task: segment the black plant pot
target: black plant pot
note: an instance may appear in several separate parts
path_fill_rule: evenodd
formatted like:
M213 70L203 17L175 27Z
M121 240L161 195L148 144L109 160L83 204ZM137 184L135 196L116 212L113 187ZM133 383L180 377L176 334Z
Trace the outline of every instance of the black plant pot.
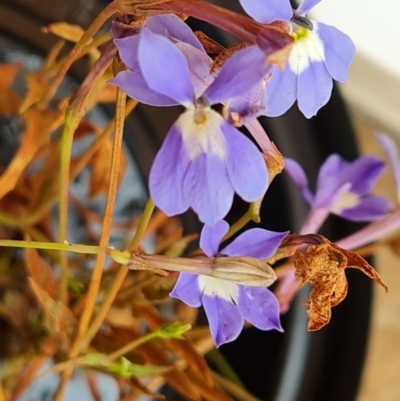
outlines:
M264 401L355 401L362 370L369 329L371 302L371 282L361 274L348 272L350 290L346 300L334 309L331 323L318 333L307 333L306 308L299 303L308 297L307 289L300 292L289 311L281 320L286 333L264 332L253 329L244 330L238 340L233 343L222 346L221 350L250 391ZM354 134L345 105L339 93L335 88L330 102L311 120L305 119L295 106L282 117L271 119L263 118L262 122L270 136L284 155L294 158L302 164L308 175L311 183L315 181L319 166L330 153L337 152L349 160L354 159L358 154ZM85 25L92 20L100 6L99 1L13 0L0 0L0 36L10 39L12 43L33 53L45 54L55 42L51 36L41 33L40 27L51 22L61 20ZM179 109L156 109L141 105L129 116L126 126L125 144L133 156L145 183L154 156ZM308 209L299 191L284 174L278 177L269 190L262 208L262 225L271 230L298 230ZM334 240L349 234L359 227L338 218L330 218L323 228L323 234ZM196 29L201 29L225 44L231 39L210 27L196 21L190 21ZM194 215L189 213L184 218L187 231L198 231L200 227ZM77 80L82 80L87 69L84 61L74 65L72 73ZM244 212L245 205L237 199L228 220L233 220ZM218 2L230 4L230 0L221 0Z

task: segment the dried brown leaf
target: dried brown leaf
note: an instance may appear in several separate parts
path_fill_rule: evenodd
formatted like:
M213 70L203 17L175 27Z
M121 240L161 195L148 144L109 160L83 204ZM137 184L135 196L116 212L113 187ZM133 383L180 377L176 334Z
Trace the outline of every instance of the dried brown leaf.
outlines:
M112 153L113 141L111 137L107 137L103 142L101 147L94 153L89 163L92 168L92 173L90 179L90 191L89 195L91 200L102 193L107 193L110 179L110 174L112 158ZM124 172L126 168L126 157L124 152L122 152L121 163L119 178L119 184L124 176Z
M22 101L19 95L15 93L11 90L6 88L0 88L0 114L9 115L17 115Z
M58 295L58 283L55 275L50 265L42 258L40 256L36 249L25 249L25 259L26 265L28 272L38 285L44 290L55 300L57 299Z
M46 33L52 33L57 36L63 39L73 42L78 42L81 38L84 32L84 31L80 26L74 25L69 24L64 22L57 22L42 28L42 31Z
M0 89L8 89L11 85L22 66L21 64L11 63L0 63Z
M196 31L195 34L203 46L206 52L212 54L218 54L225 49L224 47L217 42L212 39L203 32L201 31Z
M39 110L28 110L25 115L25 124L26 122L25 132L20 144L19 148L13 159L3 174L0 178L0 199L14 189L21 175L25 169L32 160L39 149L43 145L48 141L50 133L62 123L66 104L60 107L56 113L49 110L37 111Z
M206 382L199 376L195 372L190 369L189 368L187 373L190 380L196 388L202 399L209 401L233 401L231 397L218 388L211 384Z
M20 107L20 113L24 113L28 108L38 102L44 97L47 92L48 88L47 82L37 73L32 73L29 72L25 73L27 89L27 93Z
M328 324L331 318L331 308L343 301L347 294L348 285L345 273L345 268L355 268L360 270L370 278L377 282L387 291L387 287L379 275L374 269L366 260L356 253L342 249L325 238L321 237L322 243L318 245L310 245L305 252L296 254L294 261L295 271L296 276L302 279L303 284L307 282L311 284L313 288L310 294L310 300L303 303L310 306L307 314L310 320L308 326L309 331L316 331Z
M170 386L187 399L191 401L200 401L200 396L197 390L190 380L187 376L186 373L176 368L167 372L162 375ZM149 358L150 364L160 366L170 366L172 365L169 357L164 347L161 346L161 344L157 344L153 342L143 345L144 351Z
M138 322L136 318L132 316L132 312L130 308L111 307L107 315L106 320L110 325L114 327L127 328L134 328L138 326Z
M28 277L28 282L39 304L42 308L45 314L45 318L47 328L51 334L60 336L61 341L60 347L66 350L77 325L77 320L70 310L60 301L56 301L50 296L48 292L41 288L38 284L32 277Z

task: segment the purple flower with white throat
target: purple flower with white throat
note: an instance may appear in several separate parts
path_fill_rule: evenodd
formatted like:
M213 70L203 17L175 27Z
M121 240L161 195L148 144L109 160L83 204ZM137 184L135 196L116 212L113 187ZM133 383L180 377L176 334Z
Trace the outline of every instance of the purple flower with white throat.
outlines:
M261 198L267 189L268 177L266 165L256 146L239 131L223 119L221 115L212 109L211 105L222 103L247 91L262 80L268 67L264 66L265 57L256 45L239 51L226 61L218 75L200 96L196 96L188 61L179 49L166 37L156 34L147 28L142 28L138 48L138 63L142 74L152 94L153 104L165 105L164 100L169 99L184 106L186 110L173 125L156 157L150 173L149 187L151 195L156 205L169 216L183 213L190 207L196 212L202 222L213 225L227 214L231 206L235 192L247 202L252 202ZM135 81L119 79L120 74L112 81L129 94L131 87L136 85Z
M304 171L297 162L289 158L285 158L285 170L302 190L304 198L308 201L314 210L319 210L333 213L353 221L368 221L380 219L390 211L391 207L391 203L385 198L378 196L371 195L370 193L377 180L385 168L384 162L372 156L362 156L351 162L344 161L338 154L332 154L321 167L318 175L317 186L315 195L312 194L308 186L308 181Z
M307 118L314 116L320 108L328 102L333 87L332 78L340 82L347 81L347 72L355 53L355 46L349 37L334 27L309 19L304 15L322 0L304 0L296 10L291 9L290 0L240 0L245 11L256 20L266 24L275 21L283 21L289 24L294 42L288 58L287 64L284 70L274 65L272 76L266 87L267 116L273 117L281 115L289 109L297 99L299 108Z
M233 282L213 277L186 273L180 273L177 283L170 295L193 307L203 306L207 315L212 336L217 347L224 343L234 341L241 332L244 320L248 321L256 327L262 330L282 330L279 317L279 306L275 295L265 287L249 287L237 284ZM228 256L248 256L260 259L270 258L276 251L287 233L274 232L259 228L250 229L242 234L218 253L218 247L220 242L229 229L229 225L224 221L220 221L213 226L204 226L200 239L200 247L209 258Z

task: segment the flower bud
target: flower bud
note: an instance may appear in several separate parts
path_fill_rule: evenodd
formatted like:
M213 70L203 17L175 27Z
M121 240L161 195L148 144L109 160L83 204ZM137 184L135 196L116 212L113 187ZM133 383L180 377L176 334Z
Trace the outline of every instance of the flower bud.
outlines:
M214 269L211 276L217 278L235 282L240 285L255 287L268 287L277 279L274 271L267 263L252 257L230 257L220 256L215 259Z

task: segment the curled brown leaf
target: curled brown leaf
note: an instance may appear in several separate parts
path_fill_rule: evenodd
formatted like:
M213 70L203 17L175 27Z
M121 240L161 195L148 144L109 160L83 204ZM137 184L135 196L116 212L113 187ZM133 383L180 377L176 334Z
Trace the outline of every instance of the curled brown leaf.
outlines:
M309 318L308 331L316 331L328 324L331 318L331 308L337 305L345 299L348 289L348 285L345 273L345 268L355 268L360 270L365 274L383 287L387 291L388 289L382 279L373 267L362 257L356 253L343 249L332 243L325 238L321 237L321 244L315 245L310 245L305 252L296 254L294 261L295 271L295 275L302 279L302 284L309 283L313 286L310 296L310 300L303 303L310 306L307 314Z

